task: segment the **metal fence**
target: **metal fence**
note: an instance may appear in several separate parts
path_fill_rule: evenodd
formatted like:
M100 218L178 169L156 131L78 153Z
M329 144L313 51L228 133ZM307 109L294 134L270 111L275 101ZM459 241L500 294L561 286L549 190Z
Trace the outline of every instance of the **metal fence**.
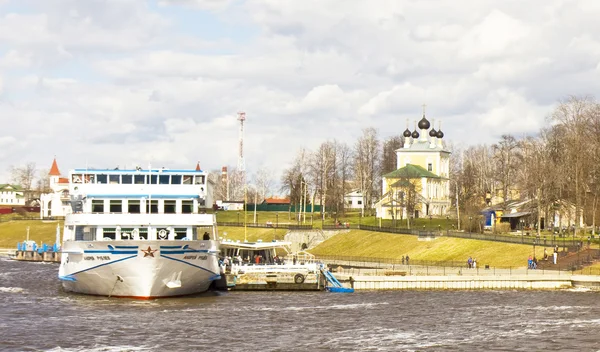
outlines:
M276 229L281 228L281 229L300 230L307 230L314 229L312 225L283 224L271 223L248 223L244 224L243 222L218 222L217 225L220 226L241 227L258 228L272 228Z
M346 271L352 269L372 270L373 274L385 275L394 272L404 272L408 274L431 275L463 274L484 275L517 274L538 275L564 273L587 275L600 275L600 268L584 267L600 257L600 253L592 255L582 255L566 264L560 264L554 265L540 261L538 269L529 269L526 262L521 266L492 266L478 261L477 268L469 268L466 261L440 261L404 259L400 258L381 258L352 256L316 255L314 259L325 262L331 267L340 266Z
M563 248L582 248L586 243L589 245L588 241L585 242L578 239L568 239L564 237L550 236L545 236L539 237L531 236L503 234L501 235L496 234L478 233L451 231L440 231L436 229L411 229L399 227L383 227L363 225L358 225L357 228L368 231L391 233L411 235L415 235L421 237L433 237L444 236L458 238L473 239L509 243L545 246L549 246L553 247L557 245Z

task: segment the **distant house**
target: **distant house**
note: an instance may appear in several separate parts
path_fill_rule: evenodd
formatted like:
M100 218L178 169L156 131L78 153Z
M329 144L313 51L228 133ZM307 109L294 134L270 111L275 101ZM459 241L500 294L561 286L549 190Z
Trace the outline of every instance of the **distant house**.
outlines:
M269 205L290 205L290 199L284 198L267 198L263 200L262 204Z
M512 200L494 205L490 207L483 209L482 213L484 217L484 229L492 229L496 224L503 223L509 223L511 230L517 230L524 226L530 226L535 210L531 209L532 203L528 198L524 200ZM544 228L544 222L542 219L542 228Z
M0 184L0 205L21 205L21 206L25 205L25 200L23 191L21 187L17 185L5 184Z
M363 199L363 195L360 191L356 189L344 195L344 200L345 208L348 209L362 209L364 208Z
M537 222L537 206L535 201L531 199L521 199L517 200L512 200L489 207L482 210L484 218L484 228L491 229L495 224L504 223L509 223L511 230L518 230L524 227L533 227ZM565 201L556 201L547 211L542 208L541 221L541 229L552 227L567 228L572 226L577 222L575 207L572 203ZM581 214L578 220L580 227L584 226L583 217ZM548 222L546 218L546 213L548 216Z
M243 211L244 207L244 201L224 201L218 200L214 203L217 205L217 209L225 210L242 211Z

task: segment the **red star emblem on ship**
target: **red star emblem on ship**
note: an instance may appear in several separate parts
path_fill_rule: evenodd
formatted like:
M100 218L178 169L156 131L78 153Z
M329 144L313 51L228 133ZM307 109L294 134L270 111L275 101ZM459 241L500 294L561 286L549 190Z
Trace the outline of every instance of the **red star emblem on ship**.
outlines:
M154 257L154 252L158 251L156 250L152 250L150 246L146 249L147 250L141 249L142 252L144 252L144 257L149 257L147 256Z

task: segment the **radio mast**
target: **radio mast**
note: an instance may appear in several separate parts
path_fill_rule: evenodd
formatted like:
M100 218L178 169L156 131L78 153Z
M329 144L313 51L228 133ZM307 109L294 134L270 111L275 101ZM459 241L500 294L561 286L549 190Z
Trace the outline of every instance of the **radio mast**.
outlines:
M240 121L239 140L239 145L238 166L238 170L244 173L245 175L245 163L243 151L244 126L244 122L246 119L245 112L238 112L238 116L237 120Z

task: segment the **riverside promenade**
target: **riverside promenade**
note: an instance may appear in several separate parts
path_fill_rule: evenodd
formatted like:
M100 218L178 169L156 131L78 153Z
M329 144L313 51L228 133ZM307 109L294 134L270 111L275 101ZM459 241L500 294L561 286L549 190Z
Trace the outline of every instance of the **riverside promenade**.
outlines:
M369 267L365 267L365 263L356 262L325 261L338 279L346 286L359 290L468 290L503 289L512 290L516 289L529 290L551 290L575 288L581 288L593 290L600 290L600 275L582 275L580 271L540 270L531 270L526 267L516 268L470 268L425 266L413 265L403 265L379 263L367 263Z

